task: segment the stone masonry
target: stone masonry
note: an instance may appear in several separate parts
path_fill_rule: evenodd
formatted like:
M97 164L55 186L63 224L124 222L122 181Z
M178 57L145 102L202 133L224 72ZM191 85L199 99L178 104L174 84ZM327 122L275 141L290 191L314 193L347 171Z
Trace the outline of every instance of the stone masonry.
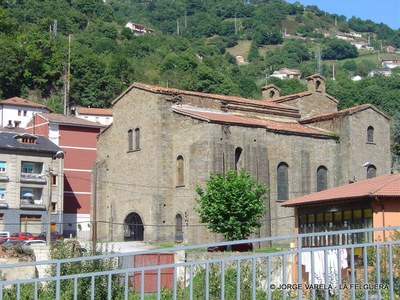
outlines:
M244 168L270 188L265 203L268 211L263 220L263 227L255 233L256 237L292 234L294 230L293 209L280 207L284 200L277 200L277 169L279 164L284 163L288 166L289 199L316 191L317 179L317 169L322 166L327 170L327 188L347 183L355 176L361 179L367 176L366 169L360 166L369 161L376 169L376 175L390 173L390 138L388 117L372 105L363 105L341 111L337 110L338 100L325 93L325 79L318 74L307 78L309 82L308 92L280 97L276 87L268 86L263 90L268 99L259 101L230 96L201 93L135 83L113 102L113 123L98 136L98 156L93 179L97 189L93 214L97 224L97 237L102 240L140 240L160 242L173 242L177 240L192 244L220 240L219 235L211 234L199 220L193 209L196 197L195 186L204 184L211 172L223 172L227 170ZM367 141L367 130L373 127L374 141ZM182 238L178 235L182 230Z

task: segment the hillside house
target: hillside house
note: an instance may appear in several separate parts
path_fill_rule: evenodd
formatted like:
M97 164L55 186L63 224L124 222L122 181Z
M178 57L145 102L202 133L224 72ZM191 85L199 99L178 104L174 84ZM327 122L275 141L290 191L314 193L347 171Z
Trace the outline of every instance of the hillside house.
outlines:
M154 33L154 30L146 27L142 24L132 23L134 22L128 22L124 27L130 29L134 36L139 36L145 34L149 34Z

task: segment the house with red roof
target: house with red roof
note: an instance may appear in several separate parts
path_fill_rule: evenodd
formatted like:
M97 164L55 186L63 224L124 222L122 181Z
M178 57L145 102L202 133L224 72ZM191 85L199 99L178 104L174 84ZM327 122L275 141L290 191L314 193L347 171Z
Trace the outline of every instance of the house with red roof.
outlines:
M203 186L211 173L245 169L269 188L265 200L267 212L262 221L263 226L253 234L258 237L292 234L295 225L294 210L282 207L283 203L293 198L345 184L354 179L360 180L390 173L391 168L389 116L372 105L362 105L344 110L338 110L339 100L326 93L324 77L318 74L307 77L308 87L304 92L282 96L279 89L273 85L263 87L263 99L259 100L233 96L205 93L139 83L134 83L113 101L113 122L98 135L98 155L94 170L97 182L95 204L93 214L98 226L97 234L99 238L117 241L127 240L198 243L221 240L219 236L209 232L204 224L199 224L198 215L193 209L197 195L195 191L196 186ZM368 161L368 166L360 167Z
M112 116L112 109L99 108L83 107L74 107L73 112L75 116L76 117L99 123L103 125L107 125L111 124L113 119Z
M6 99L0 102L0 127L19 128L17 127L23 128L27 125L30 119L37 113L48 113L53 111L42 104L34 102L18 97L11 97L13 98Z
M314 232L386 227L400 225L400 174L388 174L350 183L318 192L291 199L282 204L283 207L294 208L295 214L295 229L296 233L310 233ZM375 231L374 234L359 233L351 235L345 235L337 237L331 236L329 242L330 245L341 244L367 242L390 239L390 236L385 236L385 232ZM325 240L318 237L311 237L305 240L305 246L322 246Z
M67 236L72 235L84 239L89 239L91 236L91 204L92 188L91 184L92 172L92 164L96 161L97 141L97 136L105 126L101 124L80 118L53 113L37 113L27 126L27 131L33 134L39 134L45 136L64 151L64 187L63 202L64 204L62 208L63 220L62 232Z

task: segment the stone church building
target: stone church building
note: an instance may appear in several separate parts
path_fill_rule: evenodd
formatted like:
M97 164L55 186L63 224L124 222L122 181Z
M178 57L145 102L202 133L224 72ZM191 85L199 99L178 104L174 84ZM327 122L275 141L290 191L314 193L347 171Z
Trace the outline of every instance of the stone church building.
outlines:
M244 168L269 187L265 203L268 211L262 221L264 226L255 232L255 237L261 237L292 234L294 229L294 209L280 207L286 200L353 181L390 173L390 140L389 117L372 105L362 105L339 111L337 107L339 101L325 92L325 78L317 74L307 78L308 90L304 92L280 97L280 90L273 85L263 87L263 100L253 100L232 96L210 94L135 83L113 101L113 122L98 136L98 157L93 172L93 180L96 188L92 216L97 228L97 239L114 241L139 240L162 242L183 242L191 244L221 240L218 235L210 233L200 221L194 210L196 194L195 187L204 184L210 173Z

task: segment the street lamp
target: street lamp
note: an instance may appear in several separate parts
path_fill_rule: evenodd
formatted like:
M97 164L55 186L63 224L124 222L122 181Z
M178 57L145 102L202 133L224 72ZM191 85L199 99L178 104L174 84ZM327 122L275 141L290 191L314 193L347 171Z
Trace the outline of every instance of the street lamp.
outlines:
M356 182L357 180L357 176L356 178L357 173L360 168L367 168L373 164L370 162L365 162L365 163L360 166L362 167L358 167L355 172L353 178L353 182Z

